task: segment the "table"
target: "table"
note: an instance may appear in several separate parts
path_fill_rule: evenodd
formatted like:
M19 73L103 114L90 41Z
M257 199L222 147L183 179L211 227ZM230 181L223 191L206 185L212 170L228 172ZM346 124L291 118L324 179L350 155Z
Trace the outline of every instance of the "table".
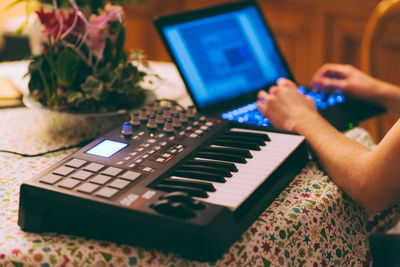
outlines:
M368 240L369 234L394 223L400 213L399 208L395 207L381 214L369 214L345 195L330 179L314 160L310 160L303 170L293 180L290 184L271 205L217 262L203 263L186 260L172 253L166 253L98 240L53 233L39 234L22 232L17 224L19 188L20 184L37 174L45 168L49 167L76 150L72 149L66 151L54 153L39 157L28 158L0 152L0 266L180 266L329 266L334 265L353 266L369 266L372 260ZM74 144L79 140L50 139L44 130L39 128L38 118L27 108L0 109L0 149L12 150L31 154L49 150L68 145ZM154 63L154 69L162 75L167 73L165 82L157 93L168 95L168 90L176 89L174 97L184 103L189 101L182 90L183 86L172 64ZM368 133L359 127L345 133L350 137L370 147L374 145Z

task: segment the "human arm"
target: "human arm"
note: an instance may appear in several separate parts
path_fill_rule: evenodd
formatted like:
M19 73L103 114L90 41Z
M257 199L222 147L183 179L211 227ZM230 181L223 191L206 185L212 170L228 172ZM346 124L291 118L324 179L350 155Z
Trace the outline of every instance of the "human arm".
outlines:
M399 115L400 115L400 88L394 85L377 79L364 73L351 65L335 64L324 64L314 75L311 82L312 88L317 91L332 90L338 89L355 96L381 105L385 107L389 110Z
M261 100L256 103L260 110L271 122L275 127L296 132L304 136L323 167L336 184L342 188L349 196L369 211L381 211L400 201L400 172L396 166L400 166L400 122L398 122L375 149L371 150L353 140L348 138L333 127L316 111L314 103L309 99L298 92L296 85L287 79L279 79L276 87L272 87L269 92L260 91L258 96Z

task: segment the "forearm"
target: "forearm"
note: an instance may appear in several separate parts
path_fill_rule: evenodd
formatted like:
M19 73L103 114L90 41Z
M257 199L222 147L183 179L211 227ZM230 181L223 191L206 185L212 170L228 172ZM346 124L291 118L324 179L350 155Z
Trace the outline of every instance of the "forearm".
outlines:
M313 151L316 155L320 163L328 174L338 186L342 188L352 199L369 209L368 197L363 189L368 185L368 167L371 150L340 133L321 117L317 114L310 114L302 117L304 118L295 125L295 130L306 138Z
M371 95L371 100L387 108L387 110L395 113L399 115L400 115L400 87L394 85L383 81L378 81L378 85L376 86L380 89L379 90L375 90L373 91L377 93Z

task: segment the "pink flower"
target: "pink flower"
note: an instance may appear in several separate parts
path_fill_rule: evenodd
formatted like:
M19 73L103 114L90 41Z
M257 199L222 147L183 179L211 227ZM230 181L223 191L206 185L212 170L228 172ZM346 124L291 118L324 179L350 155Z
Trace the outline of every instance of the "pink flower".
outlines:
M63 17L63 13L61 12L46 12L45 13L43 9L40 10L35 12L38 16L40 21L44 26L45 27L44 32L46 34L50 34L53 38L57 38L55 37L60 34L62 24L60 23L64 19L59 17Z
M112 21L118 20L121 21L123 20L123 10L121 6L115 6L108 4L105 7L105 11L106 15L110 17L109 20Z
M93 49L94 53L97 57L101 57L102 54L105 47L105 42L107 38L116 39L112 37L109 31L109 27L108 22L113 21L122 21L123 17L123 9L119 6L114 6L107 4L104 11L98 15L92 14L89 19L90 26L88 31L90 39L90 47Z
M56 41L62 37L63 38L70 42L75 42L82 37L86 30L86 25L84 21L78 14L75 10L67 14L60 10L50 12L46 12L42 9L36 12L40 21L45 27L44 34L49 35Z

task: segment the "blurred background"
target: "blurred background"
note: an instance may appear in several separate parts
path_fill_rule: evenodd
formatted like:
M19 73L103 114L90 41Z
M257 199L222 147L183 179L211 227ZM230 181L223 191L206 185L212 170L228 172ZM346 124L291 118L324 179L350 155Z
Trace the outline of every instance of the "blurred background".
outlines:
M298 83L308 85L313 73L325 62L345 63L360 67L360 46L366 22L379 1L375 0L258 0L268 22L273 30L279 44ZM155 16L183 11L231 1L227 0L148 0L148 4L144 6L129 5L125 6L127 32L126 49L142 49L149 60L171 61L153 25L152 21ZM374 48L375 59L372 74L376 77L400 85L400 13L389 21L381 32L379 42ZM8 10L4 9L12 0L1 0L0 5L0 27L3 39L0 43L0 61L21 59L26 58L30 52L27 32L18 37L12 35L12 31L16 29L22 20L14 17L25 16L25 8L22 3ZM362 124L371 134L378 143L397 118L394 114L386 114Z

